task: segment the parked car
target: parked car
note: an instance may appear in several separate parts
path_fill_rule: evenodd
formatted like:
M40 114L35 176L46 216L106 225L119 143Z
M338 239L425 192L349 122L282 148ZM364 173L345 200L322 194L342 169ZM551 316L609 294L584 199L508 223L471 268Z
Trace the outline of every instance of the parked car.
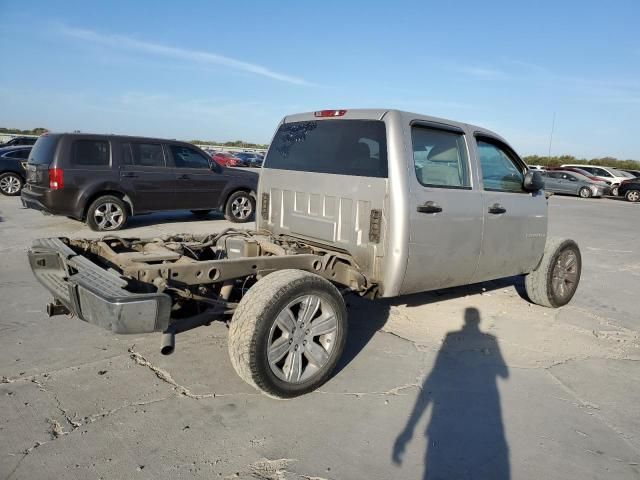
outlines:
M189 209L195 214L202 215L214 209L221 209L228 220L235 222L249 222L255 210L255 195L258 177L256 173L239 170L231 170L209 162L208 156L198 148L188 143L154 138L83 134L47 134L40 137L31 151L27 166L27 182L22 192L22 201L25 206L53 214L69 216L86 222L93 230L110 231L123 228L129 216L158 211Z
M0 147L19 146L33 146L37 140L37 137L25 137L19 136L21 137L15 137L4 143L0 144Z
M624 180L620 185L618 191L618 195L624 197L627 201L634 202L634 203L640 201L640 178L633 178L635 179Z
M214 154L212 158L219 165L226 167L238 167L247 166L247 164L236 156L231 154L227 152L219 152Z
M19 195L25 182L26 174L26 163L32 146L15 146L13 147L6 147L0 148L0 193L7 196L15 196Z
M608 194L610 190L609 187L604 185L599 182L595 183L587 177L576 172L557 170L542 172L545 185L545 190L556 193L574 195L584 198L595 197L600 197Z
M258 168L262 166L263 157L255 153L245 152L240 152L238 153L234 153L235 157L243 161L247 166L251 167Z
M279 126L260 175L258 196L260 204L256 231L228 230L199 236L179 235L164 238L111 240L53 238L36 240L28 254L30 265L38 281L55 296L47 311L55 315L73 312L80 319L118 333L162 332L161 353L173 353L176 333L215 321L225 322L229 333L228 348L233 369L250 385L275 397L295 397L316 389L329 378L345 347L349 321L344 297L347 293L376 299L522 275L529 301L554 309L567 304L577 290L581 273L581 251L573 239L547 238L548 206L539 172L531 171L504 139L486 128L397 110L357 110L331 110L286 116ZM69 348L74 341L65 336L56 347Z
M552 170L569 171L579 173L594 182L609 186L610 186L612 181L604 180L600 177L595 176L583 169L575 167L552 167L547 170L554 171Z
M636 178L640 177L640 170L636 170L624 169L626 170L621 170L628 173L632 175Z
M567 164L560 167L573 167L580 168L601 179L611 182L611 195L616 196L618 195L618 187L622 181L623 181L629 178L624 174L611 167L579 164Z

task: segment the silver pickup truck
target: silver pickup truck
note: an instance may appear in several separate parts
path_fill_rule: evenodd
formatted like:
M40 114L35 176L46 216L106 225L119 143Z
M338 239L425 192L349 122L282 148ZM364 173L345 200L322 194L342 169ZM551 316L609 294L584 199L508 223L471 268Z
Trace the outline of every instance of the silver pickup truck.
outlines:
M530 301L552 308L567 304L577 289L581 271L581 254L574 240L547 238L547 203L540 174L530 171L506 141L491 131L471 125L395 110L327 110L286 116L278 126L260 174L255 231L228 229L207 235L186 234L146 239L105 236L98 240L54 238L36 240L27 255L36 278L52 293L55 300L46 307L50 315L71 313L85 321L119 333L163 332L161 350L166 355L174 350L176 333L218 320L229 324L229 351L233 367L246 382L274 397L293 397L314 390L329 377L344 348L348 326L344 295L350 293L375 299L462 285L523 274Z

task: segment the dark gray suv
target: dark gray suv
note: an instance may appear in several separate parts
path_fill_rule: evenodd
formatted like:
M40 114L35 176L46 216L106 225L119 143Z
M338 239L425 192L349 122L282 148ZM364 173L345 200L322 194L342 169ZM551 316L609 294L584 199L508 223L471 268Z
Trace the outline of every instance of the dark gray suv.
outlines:
M67 216L86 222L93 230L104 231L118 230L124 226L129 216L159 211L187 209L198 215L205 215L214 209L221 209L228 220L240 223L250 221L255 213L255 195L258 177L256 173L219 166L197 147L183 142L153 138L86 134L45 134L38 139L28 158L25 186L21 194L23 205L46 213Z

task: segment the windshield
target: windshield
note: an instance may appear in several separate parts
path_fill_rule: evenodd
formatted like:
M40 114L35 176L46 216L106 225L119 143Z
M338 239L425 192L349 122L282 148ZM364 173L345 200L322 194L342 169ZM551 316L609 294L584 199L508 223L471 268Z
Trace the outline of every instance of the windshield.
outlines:
M368 120L323 120L319 121L293 122L281 125L276 134L265 159L265 168L372 177L387 177L386 131L384 122Z

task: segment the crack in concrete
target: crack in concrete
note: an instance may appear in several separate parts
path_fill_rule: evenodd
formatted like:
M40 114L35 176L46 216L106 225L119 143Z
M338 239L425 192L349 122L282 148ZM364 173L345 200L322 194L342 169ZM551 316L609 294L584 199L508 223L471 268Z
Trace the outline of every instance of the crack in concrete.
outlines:
M237 393L225 393L221 394L215 392L203 394L197 394L192 392L189 388L182 385L175 381L169 372L156 366L142 355L134 350L135 345L128 349L131 359L137 364L149 369L162 381L172 386L174 391L178 394L193 399L198 400L230 396L258 396L262 394L258 393L245 393L241 392Z
M608 421L596 412L601 409L599 406L581 398L576 392L563 382L560 378L553 374L550 367L543 370L548 373L553 380L564 390L574 398L578 403L579 408L587 409L591 410L590 416L598 419L600 422L620 437L627 445L633 451L640 455L640 449L630 441L629 437L625 433L620 431L608 422Z
M316 390L315 392L311 392L311 394L336 395L361 397L368 396L405 396L409 394L399 393L405 390L415 388L421 390L422 387L420 383L409 383L395 387L394 387L386 391L360 392L332 392L321 390Z

